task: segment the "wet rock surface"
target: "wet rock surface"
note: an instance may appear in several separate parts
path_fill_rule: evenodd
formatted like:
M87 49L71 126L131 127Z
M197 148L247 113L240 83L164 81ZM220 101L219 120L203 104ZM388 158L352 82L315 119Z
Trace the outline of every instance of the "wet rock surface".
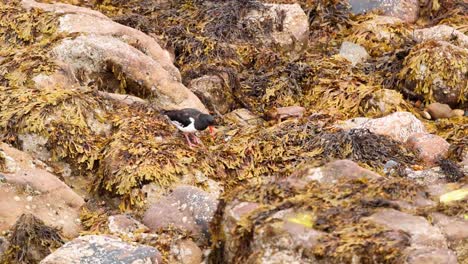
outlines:
M153 264L162 263L161 255L155 248L141 245L136 245L127 243L115 238L104 236L89 235L79 237L67 243L39 263L44 264L75 263L151 263Z

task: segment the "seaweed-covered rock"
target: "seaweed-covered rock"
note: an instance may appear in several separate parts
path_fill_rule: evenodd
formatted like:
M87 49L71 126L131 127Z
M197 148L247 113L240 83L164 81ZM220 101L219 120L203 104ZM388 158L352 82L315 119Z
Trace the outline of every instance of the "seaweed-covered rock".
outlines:
M58 229L50 227L44 224L45 223L31 214L22 214L13 227L9 236L9 243L8 248L4 255L0 260L1 263L38 263L53 251L58 248L64 243Z
M149 209L144 214L143 223L148 226L151 230L156 231L160 229L168 228L172 226L191 233L201 244L206 243L210 237L209 230L209 225L217 207L217 200L209 194L198 188L190 186L179 186L173 190L171 194L161 199L156 203L151 205Z
M259 185L240 186L225 196L226 204L220 208L221 215L217 219L221 225L214 229L221 233L215 236L222 241L220 249L224 254L221 261L236 263L244 262L291 263L316 263L320 261L327 263L346 263L358 258L361 262L378 263L385 261L392 263L401 263L411 243L411 238L405 231L392 229L369 221L367 217L384 208L399 208L394 200L399 199L411 202L420 188L407 181L400 179L388 179L378 176L358 177L367 173L361 167L361 173L355 170L355 177L345 177L349 170L336 168L335 174L344 174L335 178L339 179L329 183L320 183L315 180L307 180L307 174L296 173L282 180L274 179ZM444 237L434 234L434 241L446 246ZM220 257L219 253L214 252L212 258Z
M15 165L15 171L3 172L6 181L0 183L0 219L0 231L5 231L13 225L19 216L25 213L32 213L47 225L61 228L65 236L70 237L76 236L81 229L79 221L79 213L80 207L84 204L84 200L69 187L55 176L41 167L41 163L36 162L30 155L13 148L2 142L1 148L10 161L14 161Z
M359 0L349 0L353 13L359 14L377 9L383 10L385 15L399 18L406 22L410 23L414 23L418 18L420 8L419 7L419 2L416 0L382 0L378 1L366 0L365 1Z
M372 17L365 17L364 20L354 25L346 39L362 46L368 51L371 56L376 57L381 56L385 53L403 48L407 43L409 39L410 31L401 19L395 17L385 16L376 16Z
M401 88L416 94L423 98L428 102L436 102L448 104L452 107L462 106L468 97L468 78L466 78L468 71L468 49L459 47L444 41L426 41L413 47L411 51L404 61L403 67L399 74Z
M156 248L135 244L127 243L115 238L107 236L88 235L86 236L81 236L67 243L40 262L42 264L59 264L68 263L72 264L85 263L119 263L123 264L138 263L148 263L155 264L162 263L162 257Z
M293 56L298 56L296 55L305 49L307 44L309 31L309 25L307 16L304 12L299 4L264 4L265 9L259 10L253 10L246 14L242 20L247 26L251 24L260 24L269 27L276 25L275 27L267 31L267 32L271 30L271 39L267 36L259 40L267 43L277 45L285 52Z
M172 63L169 53L163 50L154 39L134 29L118 24L96 12L89 12L84 8L73 7L63 4L51 7L44 4L37 4L33 1L29 0L24 2L25 6L49 10L59 15L59 31L67 35L80 34L71 38L66 38L50 51L52 56L56 59L56 63L62 70L48 76L41 75L35 81L42 85L51 83L64 86L86 84L93 82L97 83L101 89L133 94L145 98L151 98L153 103L158 107L165 108L176 108L191 107L206 111L206 109L196 96L180 83L180 74ZM64 84L64 77L68 77L68 81Z
M410 108L407 102L403 98L402 94L397 91L388 89L380 89L374 93L370 94L369 99L365 101L362 105L362 107L367 116L374 117L379 117L388 115L395 112L402 111L408 111Z
M228 88L221 77L216 75L207 75L191 80L188 86L191 91L194 92L211 111L216 111L222 114L224 114L230 111L233 104L233 100L232 93Z
M345 58L349 61L350 61L352 66L355 66L356 64L364 62L369 56L369 55L366 50L362 46L355 44L351 42L346 41L344 42L343 42L340 48L339 55Z
M429 166L436 164L439 160L447 157L450 144L446 140L439 136L433 134L423 133L417 133L412 135L407 139L406 144L417 153L419 159L423 161L423 163Z

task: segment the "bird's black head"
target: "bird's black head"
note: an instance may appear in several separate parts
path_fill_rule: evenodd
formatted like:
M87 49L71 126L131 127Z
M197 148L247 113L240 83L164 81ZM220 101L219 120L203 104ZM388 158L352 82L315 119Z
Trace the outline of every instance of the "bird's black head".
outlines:
M208 114L201 114L200 116L200 120L203 125L205 128L209 126L211 126L215 124L215 120L213 116Z

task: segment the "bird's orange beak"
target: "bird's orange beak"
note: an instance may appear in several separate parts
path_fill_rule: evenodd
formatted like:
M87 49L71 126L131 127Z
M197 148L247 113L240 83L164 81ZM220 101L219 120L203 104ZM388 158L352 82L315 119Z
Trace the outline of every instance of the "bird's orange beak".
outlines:
M211 136L214 141L215 138L215 132L213 126L209 126L209 131Z

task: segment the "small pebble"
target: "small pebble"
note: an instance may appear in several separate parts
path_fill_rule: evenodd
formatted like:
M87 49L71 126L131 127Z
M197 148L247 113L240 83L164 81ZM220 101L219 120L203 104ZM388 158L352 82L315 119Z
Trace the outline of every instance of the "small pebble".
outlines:
M18 196L15 196L14 199L15 201L19 201L22 199Z
M427 111L423 111L422 113L422 117L429 120L433 118L431 116Z

